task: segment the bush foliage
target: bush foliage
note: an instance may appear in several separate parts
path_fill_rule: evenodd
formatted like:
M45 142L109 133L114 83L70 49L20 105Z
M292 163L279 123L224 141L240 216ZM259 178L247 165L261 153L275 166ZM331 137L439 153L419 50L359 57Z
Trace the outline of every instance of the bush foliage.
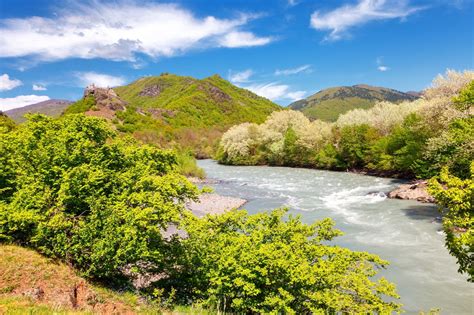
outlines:
M445 207L447 211L443 218L443 225L446 236L446 245L452 255L456 257L459 265L459 272L468 274L470 282L474 282L474 179L474 162L472 162L470 169L471 178L463 180L452 175L448 172L448 168L443 168L440 175L430 180L429 191L437 200L443 212Z
M161 232L171 221L178 221L185 199L196 197L197 189L176 172L176 156L170 152L162 151L147 145L140 146L134 139L118 139L105 122L99 119L80 115L69 115L57 121L40 115L30 116L28 122L16 130L0 136L0 189L1 193L0 214L0 238L33 247L46 255L63 259L90 276L98 278L109 278L121 275L121 268L132 266L143 269L144 262L156 265L162 264L164 242Z
M210 216L200 219L190 214L183 219L183 226L189 236L181 241L185 255L178 257L180 267L169 272L172 276L168 279L162 279L159 284L175 294L179 302L191 298L205 306L225 312L240 313L330 314L338 312L353 313L387 313L400 310L400 305L392 300L398 298L394 285L383 278L370 279L378 273L376 269L386 266L387 262L375 255L324 244L342 233L333 227L335 223L329 219L318 221L310 225L303 224L298 217L291 216L284 220L285 210L281 209L272 212L249 215L244 211L234 211L218 216ZM386 301L387 297L392 301Z

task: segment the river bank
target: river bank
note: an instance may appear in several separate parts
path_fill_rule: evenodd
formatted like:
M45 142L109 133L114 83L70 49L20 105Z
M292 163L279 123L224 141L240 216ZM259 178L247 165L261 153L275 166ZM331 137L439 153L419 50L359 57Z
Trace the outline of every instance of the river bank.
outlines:
M188 201L186 204L186 208L191 211L196 215L200 217L204 216L208 214L221 214L232 209L239 208L245 204L247 200L239 198L224 196L214 193L204 193L199 196L198 201Z

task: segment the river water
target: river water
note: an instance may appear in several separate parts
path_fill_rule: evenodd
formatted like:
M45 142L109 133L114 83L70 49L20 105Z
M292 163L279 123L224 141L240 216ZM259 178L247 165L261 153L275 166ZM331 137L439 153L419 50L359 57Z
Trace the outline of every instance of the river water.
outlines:
M406 314L417 314L421 310L427 311L433 308L441 308L441 314L474 314L474 284L466 282L466 277L457 273L456 262L444 246L444 235L441 230L439 214L435 206L412 201L387 199L385 194L398 185L396 180L349 173L293 168L253 166L222 166L211 160L200 160L197 164L206 171L208 178L219 180L213 186L216 192L222 195L244 198L249 201L243 206L250 214L285 206L290 209L290 213L301 215L303 221L308 223L327 217L334 219L337 227L344 232L344 236L337 238L333 243L358 251L365 251L376 254L392 263L385 269L379 273L396 285Z

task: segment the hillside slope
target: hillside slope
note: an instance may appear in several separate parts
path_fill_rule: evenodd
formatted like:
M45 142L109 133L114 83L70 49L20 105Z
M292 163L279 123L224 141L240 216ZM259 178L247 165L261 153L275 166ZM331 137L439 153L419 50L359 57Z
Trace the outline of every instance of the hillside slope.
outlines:
M61 100L53 99L51 100L45 101L23 107L19 108L12 109L5 112L8 116L16 122L20 123L26 120L23 116L28 113L39 113L54 117L60 116L61 114L72 102L67 100Z
M132 293L119 293L90 283L78 276L72 268L64 264L45 257L32 250L17 246L0 244L0 314L43 314L60 313L89 314L93 313L110 314L132 314L146 311L149 307L140 302L138 296Z
M178 146L192 149L199 156L209 156L213 151L221 134L233 125L245 122L251 122L262 123L271 112L282 109L276 104L247 90L235 86L217 75L212 76L201 80L190 77L179 76L170 74L163 74L159 76L144 77L128 85L111 89L91 88L85 92L84 99L68 108L67 112L86 112L87 115L100 116L111 120L120 131L132 133L136 137L147 142L157 143L163 146Z
M386 101L398 103L407 100L413 100L419 97L415 95L406 93L395 90L382 87L377 87L366 85L356 85L352 86L346 86L329 88L318 92L302 100L297 101L289 105L289 108L301 111L307 116L312 119L319 119L327 121L333 121L337 120L338 116L350 110L358 108L365 109L372 107L377 101Z

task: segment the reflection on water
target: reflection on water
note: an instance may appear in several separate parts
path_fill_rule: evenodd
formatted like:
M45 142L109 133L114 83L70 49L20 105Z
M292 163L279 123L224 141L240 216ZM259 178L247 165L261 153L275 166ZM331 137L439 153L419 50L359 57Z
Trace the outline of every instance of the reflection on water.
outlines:
M303 221L310 223L321 218L330 217L336 221L336 226L346 234L338 239L334 243L356 250L374 253L391 262L387 270L383 270L381 274L396 284L407 314L417 314L421 309L426 311L432 308L441 308L441 314L473 314L474 285L467 282L465 277L458 274L455 259L449 255L444 246L444 235L441 231L439 214L435 206L409 201L387 199L385 194L397 185L396 180L347 173L291 168L271 167L256 167L221 166L210 160L200 160L198 165L205 169L208 177L219 181L212 185L219 194L243 198L250 201L243 207L252 213L284 206L290 207L290 213L301 215Z

